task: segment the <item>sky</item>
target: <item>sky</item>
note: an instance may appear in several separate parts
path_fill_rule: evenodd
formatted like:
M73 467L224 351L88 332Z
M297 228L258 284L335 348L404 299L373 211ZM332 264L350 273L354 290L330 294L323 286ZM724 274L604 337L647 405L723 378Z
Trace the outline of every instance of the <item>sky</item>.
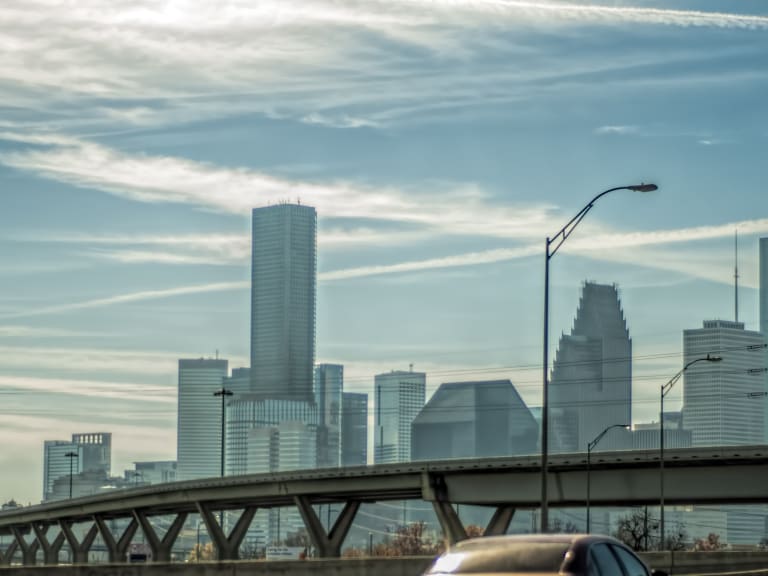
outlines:
M734 318L734 232L739 234L739 320L758 330L758 237L768 234L765 153L768 137L768 6L761 0L603 1L437 0L250 2L238 0L3 0L0 11L0 313L0 501L36 502L42 497L43 441L82 432L113 432L113 473L119 475L136 460L175 459L177 360L218 354L234 367L248 365L250 209L285 201L313 205L318 213L317 361L345 364L345 390L371 392L375 373L410 367L427 373L428 394L443 382L509 377L531 407L540 403L545 242L601 190L650 181L660 188L651 194L617 191L601 199L551 261L551 351L561 333L570 330L584 280L617 284L633 344L633 421L651 421L658 410L658 388L680 368L682 331L711 318ZM670 410L681 402L677 388L666 400Z

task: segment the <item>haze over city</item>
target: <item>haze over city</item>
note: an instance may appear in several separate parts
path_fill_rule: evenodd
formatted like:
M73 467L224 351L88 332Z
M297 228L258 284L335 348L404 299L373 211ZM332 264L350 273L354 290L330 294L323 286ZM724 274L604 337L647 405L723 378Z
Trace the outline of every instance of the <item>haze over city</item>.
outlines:
M258 9L235 2L79 2L75 5L9 0L0 7L0 107L0 247L0 423L6 440L0 453L0 500L40 501L43 440L103 429L113 434L113 471L118 473L136 460L175 459L177 360L220 354L234 367L249 365L250 209L287 201L315 206L318 217L317 361L344 364L345 390L371 392L374 374L411 365L427 374L427 396L442 382L509 377L530 407L540 403L544 241L598 192L616 186L654 181L660 190L643 195L622 190L601 201L552 261L551 344L571 326L584 280L618 285L633 347L633 420L650 421L658 415L658 387L681 367L681 330L700 327L703 319L734 318L734 231L739 233L739 319L757 331L757 237L768 234L763 158L766 145L768 9L762 2L613 2L601 4L462 1L260 3ZM680 403L677 390L667 399L670 410Z

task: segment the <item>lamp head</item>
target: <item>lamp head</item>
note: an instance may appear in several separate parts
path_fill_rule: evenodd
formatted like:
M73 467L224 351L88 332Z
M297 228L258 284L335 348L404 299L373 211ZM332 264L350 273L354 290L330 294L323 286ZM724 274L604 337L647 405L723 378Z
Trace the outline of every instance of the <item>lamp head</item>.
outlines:
M712 356L708 354L705 360L709 362L718 362L722 361L722 357L720 356Z
M658 189L657 185L653 184L648 184L642 183L638 185L627 186L627 189L638 192L650 192L654 191Z

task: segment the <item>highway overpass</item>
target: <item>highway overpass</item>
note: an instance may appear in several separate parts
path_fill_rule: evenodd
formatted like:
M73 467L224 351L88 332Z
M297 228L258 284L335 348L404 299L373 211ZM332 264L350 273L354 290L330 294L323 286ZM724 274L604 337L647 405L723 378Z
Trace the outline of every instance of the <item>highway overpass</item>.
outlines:
M19 551L25 564L34 564L40 550L45 564L56 564L64 542L71 547L74 563L87 563L89 549L98 534L105 543L112 562L121 562L139 527L157 562L170 561L171 549L190 513L200 515L221 560L237 559L239 547L258 508L296 506L318 555L325 558L337 557L361 503L400 500L422 500L432 504L446 539L452 543L467 537L453 504L490 506L496 509L486 529L486 534L505 533L516 510L539 507L541 470L539 456L518 457L420 462L349 468L324 469L206 479L149 486L0 512L0 533L13 535L11 544L0 552L0 563L7 563ZM665 500L667 504L727 504L768 502L768 445L717 448L673 449L665 451ZM658 451L593 452L591 459L591 506L627 506L659 503L659 466ZM585 453L553 455L548 462L548 492L552 508L585 506L587 469ZM335 503L342 507L334 525L328 531L323 527L313 505ZM242 511L232 529L226 535L214 514L220 510ZM174 519L164 536L157 535L150 518L170 514ZM127 528L120 534L112 534L110 520L127 519ZM78 537L73 527L86 525L86 530Z

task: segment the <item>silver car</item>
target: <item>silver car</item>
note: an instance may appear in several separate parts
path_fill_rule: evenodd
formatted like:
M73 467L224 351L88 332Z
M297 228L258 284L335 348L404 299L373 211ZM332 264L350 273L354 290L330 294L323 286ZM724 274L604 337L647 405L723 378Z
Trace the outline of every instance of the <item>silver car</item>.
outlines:
M583 576L668 576L662 571L651 571L641 559L629 548L614 538L604 536L567 534L561 535L548 534L544 535L517 535L475 538L460 542L437 558L424 574L432 576L467 574L479 575L484 574L500 575L539 574Z

